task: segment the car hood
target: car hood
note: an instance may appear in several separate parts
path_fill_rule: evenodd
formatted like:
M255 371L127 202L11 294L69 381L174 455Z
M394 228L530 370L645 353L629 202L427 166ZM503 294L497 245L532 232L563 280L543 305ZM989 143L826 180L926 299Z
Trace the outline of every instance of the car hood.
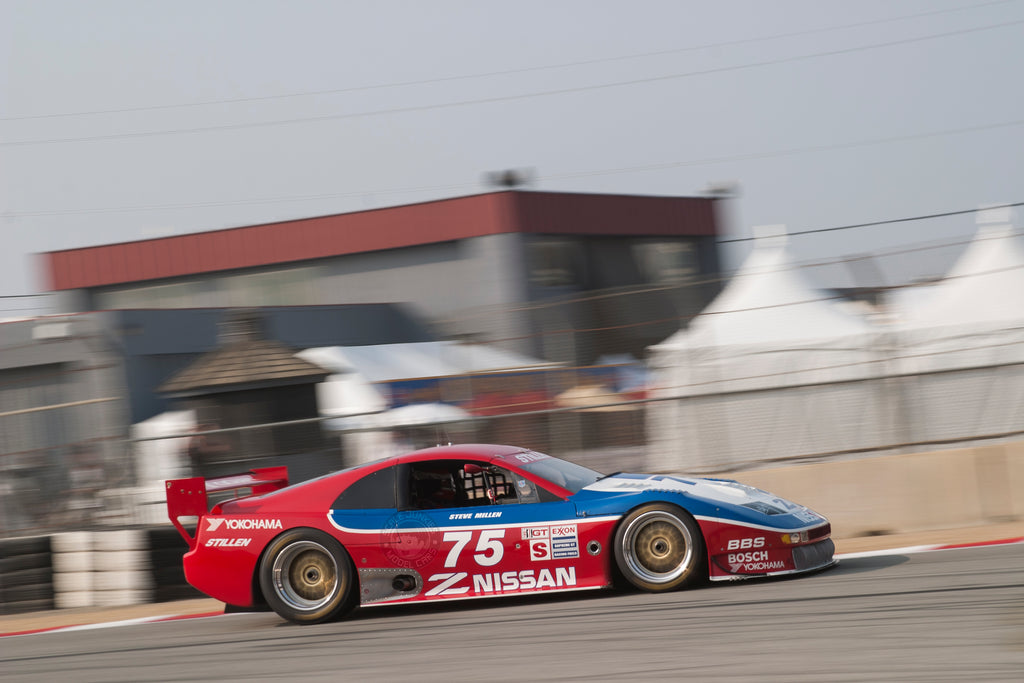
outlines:
M791 515L801 522L808 523L824 521L824 518L803 506L770 493L732 480L666 475L624 474L620 473L603 478L584 488L583 492L606 495L652 493L682 494L691 500L697 500L715 506L734 506L768 517Z

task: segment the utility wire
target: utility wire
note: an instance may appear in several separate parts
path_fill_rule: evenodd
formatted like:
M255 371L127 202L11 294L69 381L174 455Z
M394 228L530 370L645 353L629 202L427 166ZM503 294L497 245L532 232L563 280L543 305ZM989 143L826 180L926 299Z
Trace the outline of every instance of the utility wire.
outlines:
M900 136L892 136L830 145L810 146L762 152L642 165L544 175L536 179L543 181L552 181L608 175L761 159L900 142L1013 127L1024 125L1024 119ZM354 197L374 195L403 194L461 190L479 188L479 182L454 184L383 189L234 200L111 207L61 209L45 211L23 211L7 212L2 215L13 217L24 217L66 215L81 215L107 213L126 213L156 210L170 210L230 206L244 206ZM721 240L721 242L742 241L750 238L737 238L733 240ZM916 218L899 220L918 220Z
M822 57L836 56L981 32L1024 24L1024 19L927 35L846 48L842 48L744 64L694 71L632 79L588 86L579 86L512 95L499 96L425 105L414 105L357 112L299 117L258 122L223 124L185 128L105 134L88 136L11 141L0 142L0 147L10 147L78 142L92 142L208 132L239 130L360 118L390 114L397 114L525 100L536 98L579 93L626 86L663 82L698 76L710 75L799 62Z
M1011 203L988 206L981 208L969 209L894 219L890 219L864 223L846 225L827 228L821 228L787 232L785 236L790 236L825 233L860 228L894 224L969 214L989 209L1010 208L1024 206L1024 202ZM719 240L718 244L744 242L754 240L758 237L745 237Z
M1020 0L993 0L972 5L817 28L671 49L529 67L370 85L248 97L208 100L196 102L128 107L7 117L0 117L0 122L61 118L78 116L127 113L201 107L213 105L246 103L338 94L467 80L575 67L670 55L756 43L882 24L937 15L974 10Z
M725 284L732 280L735 275L718 275L681 283L608 291L590 292L570 297L521 305L501 307L503 312L521 312L555 308L566 305L583 303L623 296L678 290L694 287ZM959 240L908 247L906 246L876 253L873 257L883 257L958 246L971 243L977 239L1001 239L1001 236ZM773 270L758 271L761 274L842 264L869 258L863 255L808 263L789 263ZM819 302L844 300L848 298L841 294L830 294L794 302L726 311L720 313L742 312ZM440 320L442 324L451 324L494 315L492 310L487 309ZM1009 271L1024 269L1024 264L987 271L946 277L939 280L963 279ZM675 320L685 324L702 313L687 316L677 316L670 318L622 325L615 329L643 326ZM908 284L864 289L886 291L912 288L920 285L912 283ZM495 341L515 341L539 335L527 335L500 339ZM1016 238L1024 235L1023 231L1012 231L1006 236ZM571 330L563 329L557 333L565 333ZM585 332L594 330L576 330Z

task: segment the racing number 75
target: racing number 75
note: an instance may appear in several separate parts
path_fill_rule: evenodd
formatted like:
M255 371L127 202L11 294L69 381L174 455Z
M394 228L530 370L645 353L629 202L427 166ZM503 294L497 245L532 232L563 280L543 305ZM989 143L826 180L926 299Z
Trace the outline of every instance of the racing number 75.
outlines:
M473 557L478 565L485 566L493 566L499 563L503 556L504 548L501 540L505 533L505 529L485 529L480 531ZM454 542L444 562L444 567L456 567L460 556L463 550L472 540L473 530L465 531L446 531L442 539L446 542Z

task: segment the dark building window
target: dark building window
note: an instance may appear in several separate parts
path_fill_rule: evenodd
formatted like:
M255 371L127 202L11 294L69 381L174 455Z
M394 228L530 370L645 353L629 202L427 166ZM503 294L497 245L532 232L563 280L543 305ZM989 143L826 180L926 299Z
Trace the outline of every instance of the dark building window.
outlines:
M633 244L633 254L646 283L668 285L685 283L699 273L696 252L693 242L677 240L675 241L645 241Z
M583 265L583 251L578 240L566 238L536 237L529 243L528 252L529 276L531 284L545 287L578 286L584 283Z

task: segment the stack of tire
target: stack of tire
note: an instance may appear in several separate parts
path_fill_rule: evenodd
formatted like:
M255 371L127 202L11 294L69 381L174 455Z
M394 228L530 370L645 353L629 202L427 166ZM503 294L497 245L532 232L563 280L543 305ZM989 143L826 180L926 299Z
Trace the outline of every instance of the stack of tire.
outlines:
M186 583L182 567L182 557L188 549L187 544L173 527L163 526L144 529L64 532L49 536L0 540L0 615L52 609L121 606L202 597L200 593Z
M53 609L54 603L53 571L51 557L51 541L48 536L0 539L0 614L11 614L34 611Z
M183 571L182 557L188 550L188 546L177 530L169 526L151 528L146 531L149 551L149 563L153 584L153 601L158 602L203 597L203 594L187 584Z
M142 529L126 529L113 531L82 531L57 534L52 537L55 599L56 608L123 606L151 602L153 583L150 570L147 537Z

